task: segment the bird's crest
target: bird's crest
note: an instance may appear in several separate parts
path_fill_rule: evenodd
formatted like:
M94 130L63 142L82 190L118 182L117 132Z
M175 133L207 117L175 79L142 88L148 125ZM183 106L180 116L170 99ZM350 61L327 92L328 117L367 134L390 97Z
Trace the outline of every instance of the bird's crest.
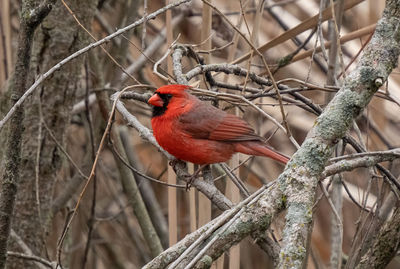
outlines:
M190 86L186 85L177 84L174 84L170 85L166 85L161 87L156 90L156 93L163 94L170 94L175 95L183 93L185 90L190 88Z

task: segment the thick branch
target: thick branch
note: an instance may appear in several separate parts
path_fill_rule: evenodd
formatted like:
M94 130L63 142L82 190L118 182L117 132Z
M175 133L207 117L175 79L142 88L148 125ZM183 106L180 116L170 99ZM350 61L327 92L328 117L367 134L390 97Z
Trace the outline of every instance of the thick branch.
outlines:
M356 69L347 77L341 89L323 112L317 119L314 127L309 133L300 150L295 154L278 181L284 194L287 198L288 212L286 218L283 240L284 246L281 251L279 268L301 268L306 261L306 248L312 226L312 209L315 199L315 191L319 177L325 165L331 154L333 146L346 134L355 119L366 106L379 88L387 79L390 73L396 65L400 51L398 44L400 40L400 31L398 27L400 16L400 1L388 0L382 19L378 22L376 31L365 51Z
M207 230L227 216L233 218L237 217L232 224L227 227L221 227L220 230L225 229L222 233L217 230L206 240L215 240L213 245L207 250L206 255L215 260L233 245L239 242L252 233L256 231L265 231L270 224L275 214L283 209L284 202L279 199L283 196L276 183L271 183L271 187L264 186L263 189L267 189L260 194L258 199L253 204L249 205L243 201L231 209L227 210L221 215L196 231L188 235L182 240L175 245L165 251L143 268L164 268L181 256L201 234L207 233ZM201 245L185 256L181 257L181 262L176 268L182 268L202 249ZM218 240L214 239L217 235ZM235 216L239 213L239 217Z

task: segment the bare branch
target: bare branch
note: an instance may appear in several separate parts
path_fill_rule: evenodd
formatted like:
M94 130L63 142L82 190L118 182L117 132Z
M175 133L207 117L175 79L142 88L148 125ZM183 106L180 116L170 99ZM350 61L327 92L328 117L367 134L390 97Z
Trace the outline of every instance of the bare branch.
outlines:
M400 158L400 150L399 148L391 150L386 151L370 152L360 153L356 154L346 155L335 158L330 159L330 161L334 161L339 160L333 164L326 167L320 178L322 179L332 175L347 171L350 171L360 167L369 167L374 166L380 162L391 161Z
M56 264L55 262L51 262L40 257L33 255L29 255L27 254L10 251L8 251L7 254L9 256L28 260L36 262L41 264L48 268L54 269L56 268Z

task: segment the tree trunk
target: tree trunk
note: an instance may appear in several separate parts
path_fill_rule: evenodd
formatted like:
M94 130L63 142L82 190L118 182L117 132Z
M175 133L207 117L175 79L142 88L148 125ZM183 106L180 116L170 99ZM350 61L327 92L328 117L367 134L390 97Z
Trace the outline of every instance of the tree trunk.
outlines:
M22 156L21 177L18 187L17 199L14 212L13 229L31 249L35 255L46 256L45 246L46 228L43 224L51 206L53 188L63 159L62 153L41 122L41 117L60 144L65 144L65 130L69 123L71 107L74 103L77 90L81 87L79 79L84 61L83 56L68 64L54 74L52 78L43 83L39 91L34 94L26 104L24 125L25 131L22 142ZM69 13L64 5L59 0L48 16L40 26L36 33L32 55L32 60L30 76L32 80L36 75L44 72L67 56L86 45L90 41L88 36ZM68 4L82 24L89 29L95 11L97 0L82 1L78 0L68 1ZM20 259L9 258L8 263L8 268L29 268L33 264ZM40 211L38 207L36 191L36 185L39 185ZM39 162L37 162L38 150L40 150ZM18 250L18 246L14 245L14 249Z

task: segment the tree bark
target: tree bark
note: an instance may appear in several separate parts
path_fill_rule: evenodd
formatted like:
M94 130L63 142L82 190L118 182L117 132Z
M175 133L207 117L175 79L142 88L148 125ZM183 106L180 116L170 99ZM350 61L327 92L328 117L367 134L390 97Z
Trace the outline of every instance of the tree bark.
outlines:
M22 123L24 116L24 109L21 105L12 117L10 123L7 133L7 142L5 143L4 164L2 175L0 199L0 268L4 268L6 261L6 254L11 227L11 218L14 208L17 190L17 183L19 185L21 165L21 140L24 130ZM18 41L17 59L14 72L10 86L10 104L14 105L23 94L25 92L31 56L31 50L35 29L47 15L50 11L54 2L50 0L42 2L31 0L22 1L22 8Z
M23 123L24 134L22 140L21 177L18 186L18 192L15 206L13 227L16 232L31 249L35 255L45 256L45 242L46 230L44 217L49 213L51 203L54 184L64 157L54 141L43 126L41 120L46 124L60 143L65 144L65 132L70 120L70 112L77 91L80 87L80 76L84 60L82 56L56 72L51 79L44 82L41 87L29 100L25 105L25 119ZM34 79L36 75L44 72L72 53L86 45L90 41L87 34L76 22L61 2L57 2L48 16L43 22L35 37L32 54L32 62L29 76ZM97 0L83 1L76 0L67 2L83 25L89 29L95 11ZM32 264L21 259L10 258L7 268L28 268ZM36 190L36 180L38 180L40 205L38 209ZM40 157L39 162L35 161L38 153ZM38 177L35 173L39 169Z
M400 209L396 208L391 219L382 227L373 245L362 258L360 264L356 267L357 269L378 268L385 268L396 254L399 249L400 245Z

